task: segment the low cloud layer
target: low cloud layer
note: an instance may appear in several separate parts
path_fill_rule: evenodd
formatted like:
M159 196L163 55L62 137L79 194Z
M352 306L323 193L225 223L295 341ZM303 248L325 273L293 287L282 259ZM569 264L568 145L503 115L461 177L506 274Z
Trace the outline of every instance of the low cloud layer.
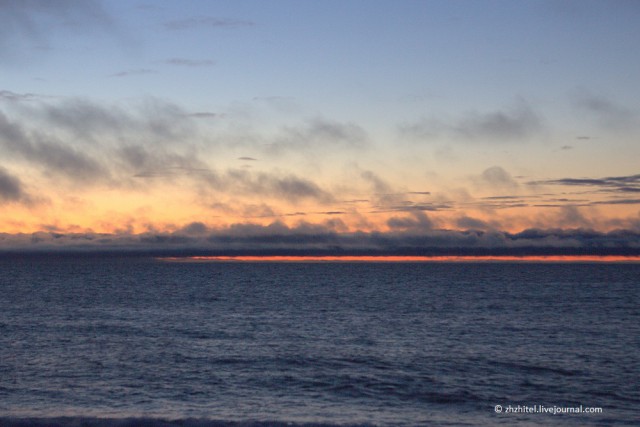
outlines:
M238 224L222 229L210 229L202 223L192 223L173 233L111 234L42 232L30 234L0 234L0 250L6 253L79 251L87 253L96 252L160 254L169 255L530 255L640 255L640 231L620 230L604 233L583 229L528 229L516 234L497 231L458 231L434 229L428 217L423 214L417 214L412 218L394 221L390 232L341 232L336 230L336 223L314 224L302 223L292 228L278 221L265 226L253 224Z

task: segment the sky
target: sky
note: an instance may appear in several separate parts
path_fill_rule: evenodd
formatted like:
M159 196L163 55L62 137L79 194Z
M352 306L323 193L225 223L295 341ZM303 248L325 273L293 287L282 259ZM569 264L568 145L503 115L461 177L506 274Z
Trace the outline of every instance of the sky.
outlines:
M396 255L522 253L640 254L640 24L639 1L408 1L234 1L0 0L0 251L99 250L147 250L229 254L379 253Z

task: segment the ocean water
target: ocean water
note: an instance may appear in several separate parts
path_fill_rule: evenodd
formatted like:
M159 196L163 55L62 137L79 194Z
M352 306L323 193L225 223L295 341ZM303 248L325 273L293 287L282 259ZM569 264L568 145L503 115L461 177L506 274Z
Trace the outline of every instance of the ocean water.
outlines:
M315 263L167 262L151 258L41 257L0 258L0 426L197 426L360 425L375 426L528 425L537 426L636 425L640 417L640 264L426 263ZM524 407L541 408L592 407L597 413L526 413Z

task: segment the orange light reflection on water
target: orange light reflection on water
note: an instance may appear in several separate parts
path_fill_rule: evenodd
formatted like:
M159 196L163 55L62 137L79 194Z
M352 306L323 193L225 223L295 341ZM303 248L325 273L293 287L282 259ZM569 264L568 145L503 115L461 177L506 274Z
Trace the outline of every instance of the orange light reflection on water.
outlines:
M250 262L448 262L452 263L459 262L553 262L561 263L586 262L640 262L640 256L630 256L608 255L596 256L586 255L564 256L552 255L548 256L201 256L179 257L159 257L161 261L182 262L212 262L219 261Z

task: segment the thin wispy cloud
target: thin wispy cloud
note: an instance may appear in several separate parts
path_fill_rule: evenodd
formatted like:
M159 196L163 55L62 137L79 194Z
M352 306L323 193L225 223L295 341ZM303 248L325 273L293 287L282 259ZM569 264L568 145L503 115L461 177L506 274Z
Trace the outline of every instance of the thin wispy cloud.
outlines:
M110 73L109 77L126 77L140 75L157 74L158 72L156 70L144 68L138 68L140 69L135 69L125 70L111 74Z
M446 120L435 118L424 118L414 122L409 122L399 126L399 132L403 137L425 141L434 140L443 135L466 141L477 141L507 143L527 140L541 132L544 128L544 122L540 115L526 101L519 101L514 106L500 110L488 112L475 112L469 113L456 120Z
M166 64L178 66L189 67L209 67L215 65L216 63L215 61L206 59L199 60L195 59L179 58L170 58L163 61L162 62Z
M612 192L631 193L640 192L640 174L636 175L599 178L565 178L531 182L528 184L537 184L556 185L580 187L590 188L608 192Z
M190 117L200 119L211 119L218 118L222 115L216 113L203 111L204 112L199 112L189 113L185 116Z
M113 20L104 9L98 0L58 0L54 1L46 0L13 1L6 0L0 2L0 55L11 55L25 59L25 48L31 48L39 46L46 50L50 48L53 35L63 32L80 33L86 34L101 31L109 33L115 33L115 26Z
M0 90L0 100L4 101L15 102L19 102L26 101L35 100L42 97L42 95L38 95L33 93L18 93L7 90Z
M600 94L596 94L584 89L574 91L572 98L573 104L582 114L587 113L603 128L614 130L626 130L637 125L638 113L609 97ZM578 137L578 139L586 139L583 137Z
M206 16L201 17L194 17L176 20L168 21L164 23L164 28L173 31L178 31L202 28L234 28L252 26L255 24L251 21L228 18L225 18Z
M289 150L303 150L307 149L314 150L330 145L339 146L344 148L361 149L366 148L369 143L369 138L367 132L360 126L354 123L348 122L341 122L319 118L307 121L303 125L295 126L289 126L282 128L280 132L266 148L270 151L276 153Z

